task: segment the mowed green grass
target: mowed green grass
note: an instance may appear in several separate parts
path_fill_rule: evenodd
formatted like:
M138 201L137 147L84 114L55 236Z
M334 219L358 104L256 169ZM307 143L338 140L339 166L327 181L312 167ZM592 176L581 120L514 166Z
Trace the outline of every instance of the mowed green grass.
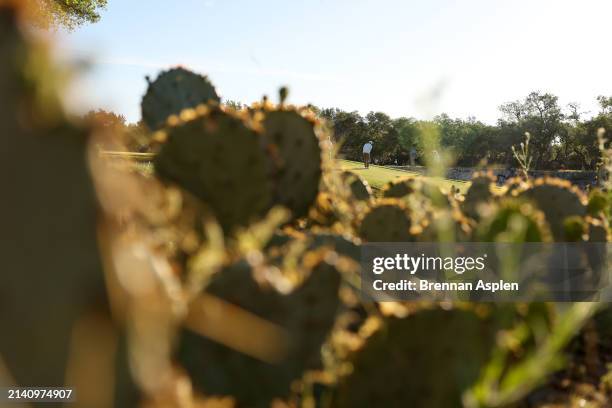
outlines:
M364 168L363 163L346 160L339 160L340 165L342 170L347 170L359 175L365 179L372 187L379 189L383 187L388 182L400 178L411 177L423 177L418 173L388 168L380 166L370 165L369 169ZM445 191L449 191L453 185L460 190L461 193L465 193L471 183L464 181L447 179L439 177L427 177Z

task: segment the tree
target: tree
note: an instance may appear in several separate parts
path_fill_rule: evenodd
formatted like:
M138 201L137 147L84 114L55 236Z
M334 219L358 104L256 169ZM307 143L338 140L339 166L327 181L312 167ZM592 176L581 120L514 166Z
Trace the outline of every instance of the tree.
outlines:
M500 127L514 127L516 133L523 134L528 131L532 136L531 143L535 168L548 167L554 159L553 154L553 145L561 143L564 138L566 129L563 123L565 116L558 104L558 97L549 93L531 92L523 102L517 101L505 104L500 107L503 117L499 122Z
M612 96L608 97L601 95L597 97L598 101L601 109L600 114L604 115L608 115L612 114Z
M402 149L399 159L403 163L409 161L409 152L414 148L417 153L417 158L423 155L423 147L419 135L418 122L412 118L401 117L393 120L393 126L397 134L397 140Z
M100 127L113 129L118 128L122 128L126 126L126 120L124 116L113 112L106 111L102 109L98 109L97 111L90 110L84 117L85 120L94 124Z
M445 114L438 115L433 120L425 121L406 117L392 118L381 112L370 112L364 117L357 112L346 112L337 108L310 108L333 128L335 141L341 155L347 159L360 160L362 145L369 140L374 141L374 157L382 164L408 164L410 150L415 147L418 158L424 159L427 141L424 135L428 130L435 129L436 140L435 147L447 156L452 157L457 165L469 167L494 164L516 166L511 147L519 145L524 139L526 131L530 133L530 152L536 169L594 169L601 158L596 135L600 127L612 132L612 97L598 97L601 108L599 115L586 120L578 103L570 103L563 110L559 105L557 96L545 93L533 92L524 99L507 103L501 106L502 117L494 127L479 121L472 117L466 119L452 118Z
M340 151L344 157L354 160L361 160L361 148L368 139L368 128L366 123L359 113L355 111L351 112L346 112L336 108L327 108L320 111L320 116L328 121L333 126L333 141L341 147Z
M489 126L470 117L466 120L450 118L447 114L440 114L433 119L438 128L440 133L440 146L450 152L458 165L465 166L473 166L477 165L484 160L488 161L503 162L505 157L499 153L504 152L505 146L501 146L499 143L501 139L495 139L492 137L494 130Z
M366 115L367 125L367 130L368 140L374 141L375 155L378 162L382 164L393 164L398 157L399 149L401 149L398 139L398 134L393 125L393 121L387 114L380 112L370 112Z
M107 0L26 0L33 22L37 25L43 28L54 28L62 26L70 30L87 23L94 23L100 20L100 11L105 8L107 4Z

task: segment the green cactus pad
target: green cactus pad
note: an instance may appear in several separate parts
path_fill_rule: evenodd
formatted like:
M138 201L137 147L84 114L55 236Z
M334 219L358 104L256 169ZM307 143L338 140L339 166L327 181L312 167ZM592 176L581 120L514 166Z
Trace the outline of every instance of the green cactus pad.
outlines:
M321 149L319 145L319 140L314 131L314 123L292 110L278 110L266 112L264 122L263 143L274 164L273 169L276 184L274 192L275 202L290 209L294 217L298 218L307 214L317 195L322 172L321 167Z
M598 189L593 189L589 194L588 198L587 211L589 215L596 217L603 213L609 212L612 204L609 200L610 198L609 194L607 194Z
M586 206L587 200L583 193L565 180L549 178L542 178L526 185L518 192L517 197L532 200L545 215L546 220L549 225L555 241L562 241L565 239L564 234L564 221L567 217L574 216L584 216L586 213Z
M587 224L584 218L580 216L569 216L563 220L563 233L564 241L569 242L579 242L583 241L584 236L588 233L587 228Z
M495 325L480 318L472 311L450 310L427 310L404 319L388 318L383 321L382 327L368 338L363 346L351 357L352 372L341 379L333 398L331 406L356 408L381 406L390 407L421 407L442 408L462 406L461 399L462 393L478 379L483 365L488 360L495 343Z
M552 236L543 213L529 203L520 200L508 198L500 201L489 214L482 218L475 232L475 240L481 242L496 242L500 241L505 242L548 242L552 241Z
M437 208L449 209L452 205L451 198L440 189L438 185L425 178L405 177L388 183L383 187L382 196L386 198L396 198L400 199L409 205L410 209L416 213Z
M359 227L359 236L368 241L373 242L392 242L413 241L414 237L410 234L411 222L409 215L405 206L401 201L393 199L384 199L379 202L366 213L361 220Z
M529 186L529 182L524 179L524 178L516 176L508 179L506 181L502 187L502 192L501 190L500 195L505 196L516 196L519 192L523 190Z
M420 227L415 229L416 236L416 240L420 242L451 242L458 241L463 242L468 240L472 232L472 221L466 217L457 208L453 211L438 210L428 214L428 218L424 221Z
M276 362L265 362L208 339L186 329L182 332L176 355L178 361L189 373L195 389L209 395L232 395L241 406L269 406L271 399L288 397L292 382L300 378L306 369L320 367L320 349L334 323L339 301L338 295L340 276L336 269L328 263L320 262L314 266L310 274L302 284L286 295L275 290L271 284L254 279L252 270L246 263L242 262L226 268L214 277L206 289L207 294L217 297L282 328L286 332L288 341L284 356ZM225 325L236 324L228 314Z
M414 192L420 189L417 185L418 181L413 177L407 177L388 182L382 189L382 196L388 198L401 198Z
M348 171L341 172L341 177L343 181L349 188L352 196L355 200L362 201L369 201L372 197L372 191L367 181L362 178L356 174Z
M179 115L184 109L193 108L201 104L206 104L210 101L219 102L220 98L217 94L214 87L207 78L183 68L175 68L161 73L154 82L150 82L141 104L142 118L147 127L152 130L159 130L165 126L168 118L172 115Z
M475 174L474 175L469 188L465 195L465 199L461 205L462 211L469 217L475 219L479 219L478 207L483 203L489 202L494 197L492 189L495 182L494 176L489 172L480 172Z
M271 201L271 187L268 180L267 169L267 157L260 147L258 134L249 128L239 119L219 110L214 110L209 114L168 129L168 140L162 147L154 162L156 173L163 178L174 182L204 201L214 212L226 232L237 226L244 226L267 210Z

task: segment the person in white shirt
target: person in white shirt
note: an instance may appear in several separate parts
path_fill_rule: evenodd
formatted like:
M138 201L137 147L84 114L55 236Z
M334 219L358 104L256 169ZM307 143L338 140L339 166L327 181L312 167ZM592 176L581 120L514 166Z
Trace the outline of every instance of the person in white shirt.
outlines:
M368 141L363 147L363 159L365 168L369 168L370 159L370 155L373 147L373 143L372 141Z

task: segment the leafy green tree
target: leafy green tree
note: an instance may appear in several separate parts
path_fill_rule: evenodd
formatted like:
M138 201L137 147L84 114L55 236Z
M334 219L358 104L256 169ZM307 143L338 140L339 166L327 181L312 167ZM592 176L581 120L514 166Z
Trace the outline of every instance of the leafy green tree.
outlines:
M600 105L600 114L603 115L608 115L612 114L612 96L608 96L608 97L601 95L597 97L597 99Z
M401 148L398 152L398 161L403 164L409 161L410 150L414 148L417 154L417 157L422 157L423 153L423 146L421 142L418 124L416 120L412 118L401 117L393 120L393 126L397 134L397 138L399 145Z
M107 5L107 0L25 0L30 9L33 20L35 24L44 28L55 28L61 26L71 30L81 25L88 23L95 23L99 21L100 17L100 13Z
M368 140L368 127L363 117L356 111L350 112L346 112L336 108L321 109L320 116L328 121L332 124L333 132L333 143L340 145L340 153L348 159L355 160L361 160L361 147Z
M574 168L578 168L595 169L601 159L601 153L599 149L599 142L597 138L598 129L605 128L608 140L612 132L612 97L599 96L597 99L600 105L600 112L595 116L585 121L577 121L575 126L571 130L571 139L568 140L568 149L571 154L570 158L571 164Z
M397 130L394 128L392 119L387 114L380 112L369 112L366 116L368 140L374 141L374 159L381 164L394 164L397 160L399 163L398 157L401 147L398 138Z
M106 111L102 109L98 109L97 111L90 110L84 117L87 122L91 122L98 126L106 128L122 128L126 126L126 118L122 115L114 113L115 112Z
M508 128L513 128L517 134L531 133L531 144L535 168L542 168L550 165L554 159L553 152L553 146L562 142L566 129L563 122L565 117L558 103L558 97L549 93L531 92L524 101L517 101L504 104L499 108L503 115L499 122L500 126Z

